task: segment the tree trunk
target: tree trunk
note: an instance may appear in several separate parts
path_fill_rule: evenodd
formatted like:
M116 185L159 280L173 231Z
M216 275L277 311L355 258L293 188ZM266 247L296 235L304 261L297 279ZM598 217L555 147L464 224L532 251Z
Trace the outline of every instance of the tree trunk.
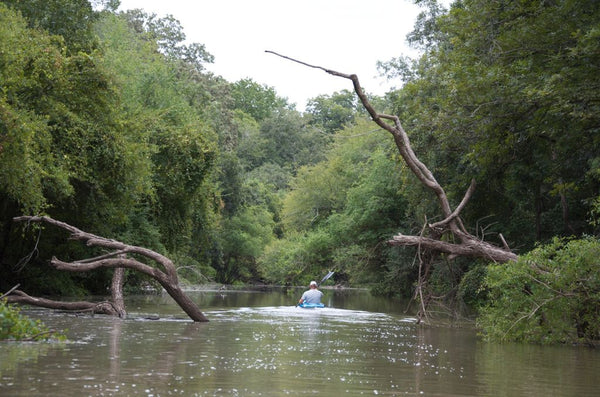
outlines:
M408 246L417 247L421 249L436 251L442 253L447 254L451 257L461 256L485 258L492 261L501 263L511 261L516 261L517 255L507 250L485 242L473 237L469 238L465 236L460 244L456 244L423 236L410 236L398 234L388 241L389 245Z
M116 268L114 271L112 280L111 285L111 291L112 301L118 314L120 318L125 318L127 314L126 312L122 288L124 283L125 272L125 268Z
M148 275L160 283L167 292L193 321L204 322L209 321L199 308L184 292L179 285L176 269L172 261L166 257L154 251L141 247L128 245L121 242L87 233L67 224L48 217L23 216L12 219L17 222L45 222L63 228L71 233L70 239L83 241L89 246L96 246L114 250L113 252L97 257L71 262L65 262L53 257L50 263L55 269L76 272L83 272L103 267L115 269L111 286L111 295L114 302L110 302L110 309L102 308L102 311L92 310L95 312L116 315L123 317L126 313L123 301L122 288L125 267ZM66 303L33 298L19 291L8 296L9 300L51 308L62 308L66 310L91 310L99 304L87 302L77 302L78 306ZM153 261L162 268L154 267L127 257L127 254L134 254L143 256Z

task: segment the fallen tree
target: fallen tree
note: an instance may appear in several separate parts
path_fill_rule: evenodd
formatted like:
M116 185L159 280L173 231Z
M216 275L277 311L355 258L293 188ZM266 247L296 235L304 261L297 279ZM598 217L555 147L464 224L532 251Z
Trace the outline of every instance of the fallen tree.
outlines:
M459 256L463 257L480 258L499 263L517 260L517 255L511 251L500 234L503 247L497 246L469 233L463 224L460 213L471 197L476 185L474 178L460 203L453 210L445 191L425 164L421 162L412 149L409 137L405 131L398 116L380 113L372 105L360 84L358 77L354 74L346 74L319 66L313 65L270 51L266 52L314 69L319 69L331 75L347 79L352 82L354 90L362 104L372 119L377 125L391 134L401 156L408 167L421 183L435 194L441 211L442 220L434 223L427 223L419 236L410 236L399 234L389 239L388 244L396 246L412 246L418 248L419 258L419 280L415 295L420 297L422 308L419 316L425 316L427 303L430 299L429 295L424 293L433 260L441 254L445 254L450 260Z
M53 257L49 263L58 270L77 272L84 272L100 268L115 268L111 285L111 300L103 302L64 302L33 297L18 289L13 289L6 294L5 299L12 303L23 303L42 307L65 310L84 311L125 317L126 313L123 297L122 288L124 277L124 269L131 269L147 275L157 281L193 321L204 322L209 321L196 304L180 287L175 265L170 259L154 251L141 247L126 244L116 240L109 239L91 234L63 222L45 216L20 216L12 219L16 222L26 222L47 223L61 228L70 232L70 239L81 241L91 247L101 247L112 251L101 256L70 262L65 262ZM153 262L158 266L154 267L133 258L129 255L141 256Z

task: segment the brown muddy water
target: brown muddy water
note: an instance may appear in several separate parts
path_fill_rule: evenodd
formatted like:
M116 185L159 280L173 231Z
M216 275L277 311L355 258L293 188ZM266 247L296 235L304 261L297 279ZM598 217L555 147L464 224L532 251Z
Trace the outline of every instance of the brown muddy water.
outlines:
M474 329L467 327L424 327L416 324L414 317L404 314L406 304L372 296L366 291L350 290L325 290L326 309L301 309L294 306L301 292L270 289L263 291L237 290L204 290L189 292L211 321L207 323L191 323L169 296L138 296L127 298L129 317L124 320L101 316L80 316L39 309L28 309L23 312L42 320L51 328L67 330L68 343L0 343L0 396L340 396L599 396L600 352L590 348L566 346L550 347L513 344L490 344L479 340Z

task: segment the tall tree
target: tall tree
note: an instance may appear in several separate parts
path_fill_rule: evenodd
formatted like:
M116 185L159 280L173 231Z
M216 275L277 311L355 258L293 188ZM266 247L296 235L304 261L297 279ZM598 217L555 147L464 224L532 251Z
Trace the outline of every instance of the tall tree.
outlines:
M165 21L139 12L117 15L108 15L99 23L97 31L103 43L106 55L104 59L105 67L112 72L122 94L124 110L126 114L127 126L150 151L147 157L151 162L152 196L148 196L145 205L150 206L150 214L160 230L162 243L171 252L188 248L192 229L192 212L196 206L204 208L198 201L203 194L202 189L211 169L216 149L215 134L208 122L204 120L198 104L181 94L179 89L191 84L188 74L179 73L181 58L172 59L182 55L177 53L182 35L180 26L168 17ZM156 52L157 46L168 53L167 57ZM194 84L199 91L203 88L198 84ZM156 36L160 37L163 42L157 42Z
M327 132L332 134L348 125L352 124L359 110L358 99L354 93L348 90L343 90L330 95L321 95L309 100L307 106L307 113L311 114L313 118L312 123L322 126Z
M446 16L432 10L411 35L412 41L423 46L427 52L414 67L412 76L398 97L397 108L401 115L417 117L406 117L417 149L437 148L428 152L437 172L451 187L464 185L469 175L475 176L479 183L475 198L464 214L475 220L494 213L497 224L492 230L503 230L510 241L524 249L532 246L535 241L545 240L555 235L581 234L592 231L586 221L591 199L597 196L598 182L591 176L598 152L598 80L594 77L600 64L600 53L597 36L600 9L597 1L540 2L478 1L457 1Z
M22 212L37 213L44 211L54 217L99 233L129 239L128 243L144 242L161 251L188 253L192 232L196 209L212 209L207 203L214 200L206 183L216 151L215 133L203 118L202 96L190 97L185 89L193 85L199 90L206 80L191 80L200 76L199 59L186 60L184 52L164 54L157 51L159 44L134 31L124 17L106 11L94 20L93 40L89 40L91 25L81 30L65 30L81 37L48 36L43 30L28 28L25 21L0 2L3 65L0 96L2 143L2 166L7 165L0 188L4 220ZM40 27L41 20L61 33L60 23L68 25L74 20L60 21L51 8L34 10L28 25ZM55 253L60 256L65 245L52 239L61 237L44 235L36 249L56 244ZM107 278L100 275L87 278L99 291L106 287ZM2 255L9 244L10 225L4 225ZM13 178L20 174L24 176L20 182ZM13 248L12 254L17 256L21 250ZM40 270L34 266L27 266L25 270ZM21 8L33 3L19 2ZM170 45L177 46L177 36Z
M276 111L289 106L286 100L278 96L274 88L254 82L252 79L246 78L238 81L232 84L232 90L233 106L236 110L240 110L246 113L252 117L258 122L263 120L270 116Z
M121 128L122 114L119 110L117 96L108 77L100 65L101 54L98 50L84 51L69 51L62 36L49 36L41 30L28 28L24 19L20 18L2 4L2 45L6 47L0 56L5 57L2 82L3 133L7 138L1 164L8 165L7 178L2 182L4 219L9 219L20 212L35 213L46 211L68 221L76 220L79 225L93 225L94 230L101 232L112 230L120 225L137 199L145 192L147 179L143 143ZM7 224L3 229L3 247L12 246L12 255L19 255L20 250L9 242L11 226ZM18 190L13 178L21 173L22 177ZM54 245L50 236L50 241L40 242L39 249L45 244Z
M14 9L19 11L28 22L29 27L35 29L40 28L47 31L50 34L60 36L65 40L67 50L71 55L81 51L87 52L95 48L96 42L93 33L93 24L97 19L99 14L93 10L91 3L87 0L2 0L2 2Z
M0 83L2 87L0 94L0 157L0 187L5 208L9 199L23 210L36 212L45 208L48 204L44 184L54 184L53 191L67 195L73 191L68 182L69 177L64 159L55 155L52 151L52 133L44 113L35 109L42 94L49 95L55 92L50 88L66 84L65 70L66 56L60 50L61 40L27 28L25 20L4 5L0 3L0 62L4 65L0 70Z

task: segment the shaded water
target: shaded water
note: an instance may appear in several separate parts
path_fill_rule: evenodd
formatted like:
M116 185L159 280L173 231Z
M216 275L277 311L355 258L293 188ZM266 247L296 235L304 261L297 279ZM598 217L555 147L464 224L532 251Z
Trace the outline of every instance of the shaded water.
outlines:
M0 396L253 396L354 395L501 396L578 396L597 395L600 353L593 349L569 347L546 347L509 344L487 344L478 340L474 330L461 328L424 328L415 324L414 318L403 314L404 306L389 300L374 298L364 291L326 291L326 309L300 309L292 306L300 292L290 295L277 290L268 292L238 291L200 291L191 293L210 319L210 323L191 323L168 296L131 297L126 304L131 316L126 320L103 317L76 316L36 309L27 312L54 328L66 329L70 342L59 344L0 344Z

